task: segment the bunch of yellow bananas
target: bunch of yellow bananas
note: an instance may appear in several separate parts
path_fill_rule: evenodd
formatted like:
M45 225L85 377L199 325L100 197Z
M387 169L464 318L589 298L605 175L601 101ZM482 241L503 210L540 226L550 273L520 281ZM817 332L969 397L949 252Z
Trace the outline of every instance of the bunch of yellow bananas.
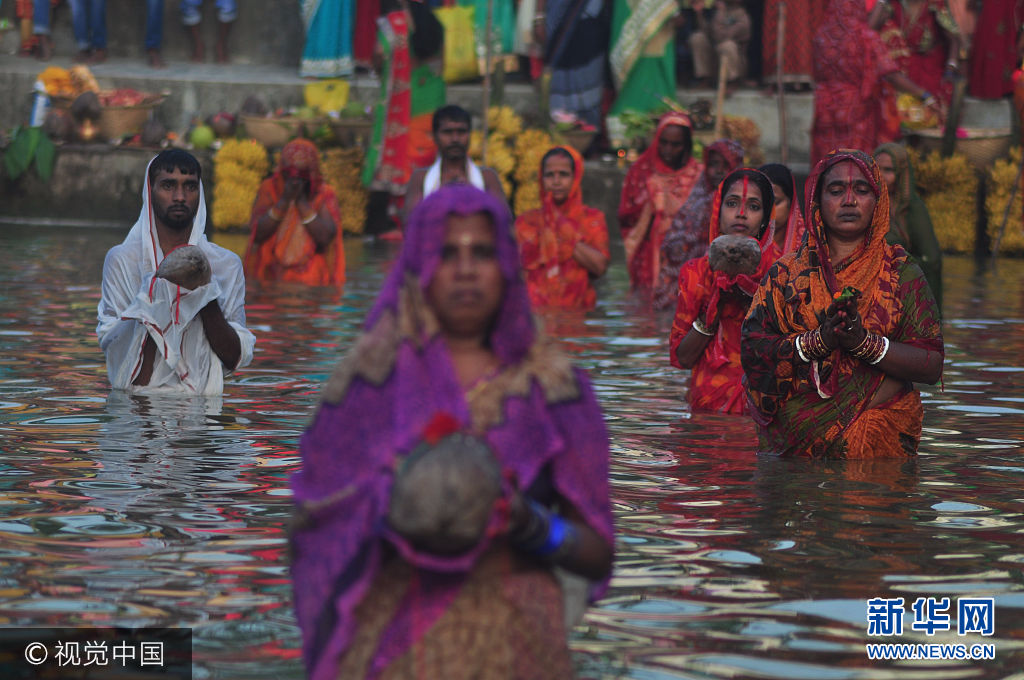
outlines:
M257 141L250 139L241 140L229 139L223 145L214 158L215 179L212 214L215 227L219 230L248 227L252 208L261 182L268 170L269 166L266 149Z
M357 234L363 233L368 198L368 194L362 183L361 177L365 151L360 147L332 148L324 153L322 168L324 179L333 189L337 195L343 228L346 232Z
M963 154L955 154L948 158L942 158L938 151L934 151L923 157L915 149L909 149L910 163L914 169L918 191L928 209L940 247L947 253L969 253L975 250L977 217L976 202L978 178L968 159Z
M1022 218L1022 191L1024 187L1019 186L1009 211L1005 229L1002 229L1003 218L1013 185L1016 180L1022 152L1020 146L1010 149L1009 158L997 160L989 171L987 178L988 182L985 206L987 217L988 234L992 248L995 248L1001 229L1003 233L999 249L1000 254L1024 254L1024 222Z

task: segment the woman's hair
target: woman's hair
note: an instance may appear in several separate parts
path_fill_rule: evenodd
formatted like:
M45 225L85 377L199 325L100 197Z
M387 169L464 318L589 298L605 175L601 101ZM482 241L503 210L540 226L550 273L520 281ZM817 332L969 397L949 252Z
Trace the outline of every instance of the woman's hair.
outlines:
M730 173L722 182L720 186L719 205L719 211L727 193L735 183L746 177L749 181L754 183L760 190L763 209L762 219L757 234L758 240L763 236L772 218L774 202L774 192L771 181L766 175L759 171L751 168L741 168Z
M541 171L542 173L549 158L558 156L563 157L569 160L574 177L577 170L575 166L575 161L570 153L565 149L558 147L554 147L546 152L542 158L541 163Z
M787 166L777 163L771 163L760 166L757 170L769 178L771 182L781 188L791 203L794 199L793 193L794 187L794 181L793 174Z

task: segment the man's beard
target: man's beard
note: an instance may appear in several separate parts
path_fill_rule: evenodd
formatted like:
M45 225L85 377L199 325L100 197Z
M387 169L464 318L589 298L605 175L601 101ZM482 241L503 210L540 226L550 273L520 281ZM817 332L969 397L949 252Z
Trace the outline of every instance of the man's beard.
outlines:
M176 231L182 231L191 228L195 217L195 213L187 208L183 211L171 211L171 205L159 217L165 226Z

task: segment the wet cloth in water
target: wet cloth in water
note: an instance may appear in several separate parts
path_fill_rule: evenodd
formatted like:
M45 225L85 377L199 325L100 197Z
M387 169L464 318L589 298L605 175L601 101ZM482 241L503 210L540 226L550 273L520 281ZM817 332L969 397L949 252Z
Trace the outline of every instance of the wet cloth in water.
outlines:
M316 680L340 677L382 678L387 677L463 678L491 677L478 668L480 654L509 662L501 677L554 679L573 675L559 613L540 601L555 594L551 571L537 562L524 562L501 537L484 541L465 555L448 559L417 552L384 530L392 476L397 458L413 448L433 415L444 410L486 441L502 465L534 499L571 505L611 546L612 529L608 488L608 441L601 414L588 380L557 347L536 333L507 208L491 195L466 185L451 185L425 198L412 213L400 254L353 350L339 363L326 388L321 405L301 441L302 469L291 480L300 520L293 535L295 606L309 675ZM488 213L497 233L496 254L504 283L502 298L490 335L490 347L500 362L499 370L467 391L460 385L436 317L425 301L425 292L439 264L449 215ZM478 632L481 607L509 625L501 631ZM595 584L590 595L599 595L606 584Z
M138 392L170 392L213 395L222 393L224 375L231 370L248 365L252 358L255 337L246 327L244 304L245 282L241 261L233 252L209 242L204 235L206 220L205 197L200 183L198 209L187 243L199 247L210 263L212 274L210 283L191 290L184 289L164 279L155 277L156 270L165 255L160 248L150 201L149 169L148 165L143 190L143 206L139 217L123 242L109 250L104 261L101 299L98 306L97 336L105 355L111 387ZM199 311L216 299L225 318L239 336L241 355L237 366L227 370L208 343ZM157 348L151 379L146 387L131 385L141 368L143 346L147 337L152 337Z
M881 370L838 350L823 360L807 363L796 354L795 337L818 327L835 293L850 285L862 292L856 308L866 331L931 352L944 353L938 310L922 271L901 246L886 243L889 226L889 198L874 160L861 151L838 151L819 162L808 181L807 212L809 236L796 253L789 253L773 265L758 290L743 328L742 355L752 413L758 426L761 451L780 455L849 458L894 457L914 455L920 438L923 412L919 393L909 382L888 402L867 408L886 376ZM831 262L818 194L822 177L831 166L844 161L854 161L879 196L864 243L842 262Z
M603 212L583 205L581 185L584 168L582 157L573 147L558 147L573 156L575 172L571 189L564 203L558 206L543 186L543 165L539 171L539 178L542 206L517 217L515 228L531 302L534 306L588 309L595 305L596 295L589 271L573 258L576 244L581 243L594 247L607 258L609 254L607 226Z

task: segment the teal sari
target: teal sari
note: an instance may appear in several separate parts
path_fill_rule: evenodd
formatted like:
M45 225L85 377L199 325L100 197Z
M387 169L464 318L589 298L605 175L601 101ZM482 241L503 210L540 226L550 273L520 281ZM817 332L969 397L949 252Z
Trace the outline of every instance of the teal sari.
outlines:
M329 78L352 75L354 67L352 47L355 18L355 2L351 0L303 0L301 10L306 33L306 39L300 66L300 76L307 77Z

